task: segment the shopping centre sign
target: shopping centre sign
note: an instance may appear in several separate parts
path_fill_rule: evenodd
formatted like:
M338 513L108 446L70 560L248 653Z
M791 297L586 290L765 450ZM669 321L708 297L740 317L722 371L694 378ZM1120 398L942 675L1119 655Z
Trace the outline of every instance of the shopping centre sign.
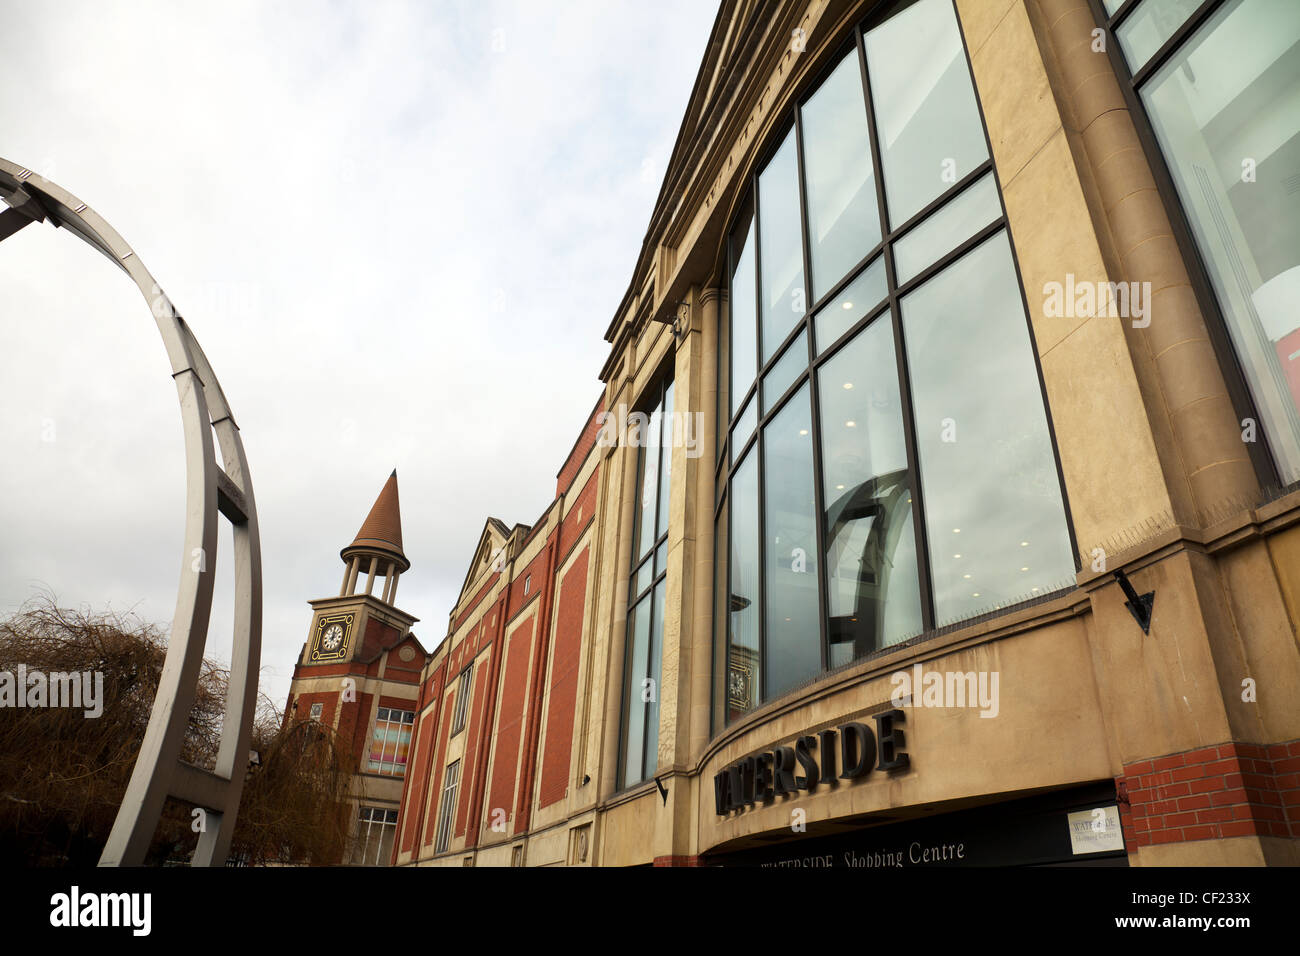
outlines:
M891 709L874 715L876 731L861 722L849 722L837 727L799 736L791 746L785 745L740 759L720 771L714 777L716 813L722 815L766 802L774 796L815 790L821 782L831 783L837 779L851 780L865 776L874 770L885 772L906 769L910 763L903 731L897 725L905 721L903 710Z

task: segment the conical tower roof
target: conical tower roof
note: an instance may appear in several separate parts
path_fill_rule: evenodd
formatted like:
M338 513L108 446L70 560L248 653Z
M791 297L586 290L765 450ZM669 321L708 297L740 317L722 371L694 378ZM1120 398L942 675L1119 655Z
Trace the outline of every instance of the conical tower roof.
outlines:
M410 564L403 551L399 499L396 471L394 468L352 543L341 551L341 556L346 562L355 554L377 554L384 558L391 558L399 564L401 572L407 570Z

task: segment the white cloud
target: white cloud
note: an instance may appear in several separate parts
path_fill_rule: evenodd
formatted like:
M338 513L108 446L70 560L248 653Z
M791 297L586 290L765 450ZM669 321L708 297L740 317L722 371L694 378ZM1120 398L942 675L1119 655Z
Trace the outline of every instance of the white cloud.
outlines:
M45 174L96 208L131 243L192 325L216 370L244 433L261 520L265 571L264 689L281 699L310 618L306 600L334 593L343 572L337 550L350 542L390 469L398 467L410 570L399 594L427 647L437 644L485 515L531 524L551 499L554 477L601 388L596 376L608 350L601 336L626 288L715 12L701 3L521 3L39 4L9 22L0 37L0 155ZM0 612L15 608L42 581L68 602L133 607L149 620L170 621L181 557L184 464L176 401L160 340L136 291L108 262L49 226L32 226L0 245L0 388L4 389L0 442L10 456L0 478ZM229 614L219 603L211 648L228 648Z

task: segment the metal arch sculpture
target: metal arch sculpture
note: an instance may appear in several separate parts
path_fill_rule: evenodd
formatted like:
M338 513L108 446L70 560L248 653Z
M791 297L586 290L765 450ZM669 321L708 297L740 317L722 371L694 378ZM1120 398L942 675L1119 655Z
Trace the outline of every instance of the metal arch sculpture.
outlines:
M251 481L239 430L216 378L192 332L133 251L101 217L69 192L27 169L0 158L0 195L10 207L0 213L0 242L32 222L48 221L73 233L124 270L148 301L171 363L183 418L187 475L185 540L180 582L169 643L147 730L121 805L100 860L100 866L141 865L169 794L205 810L206 822L191 864L225 865L248 761L260 656L262 596L260 542ZM181 746L196 692L212 603L219 512L232 523L235 576L234 644L221 740L213 772L180 761ZM224 464L217 464L213 438L215 432Z

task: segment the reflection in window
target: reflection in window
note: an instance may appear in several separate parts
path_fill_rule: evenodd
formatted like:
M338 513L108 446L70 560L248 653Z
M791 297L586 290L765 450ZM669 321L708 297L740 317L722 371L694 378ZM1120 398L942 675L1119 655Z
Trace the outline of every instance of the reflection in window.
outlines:
M634 430L640 437L638 459L635 536L634 558L639 559L650 551L654 544L658 497L660 457L663 419L657 407L647 415L643 413L632 413L646 418L643 426Z
M810 240L812 299L817 301L880 241L880 227L859 61L855 48L850 50L801 111Z
M728 587L729 573L729 562L727 558L728 528L728 502L724 499L721 503L716 521L714 543L714 578L713 589L714 605L713 616L714 628L713 651L713 706L711 710L711 734L718 731L737 714L748 711L750 704L743 700L737 708L729 704L730 683L727 665L728 657L728 636L726 632L730 595Z
M887 314L873 322L823 366L818 376L822 423L822 463L826 558L828 579L830 666L838 666L883 647L920 634L922 622L911 492L892 328Z
M758 399L756 395L750 401L740 415L734 428L732 441L733 455L738 454L742 451L746 443L754 433L758 418Z
M760 271L762 285L761 350L763 364L773 355L805 311L806 299L804 284L798 173L795 133L792 129L779 150L759 177Z
M757 361L756 328L757 314L755 296L756 280L754 254L755 245L752 203L749 202L732 234L731 239L732 274L729 289L729 307L733 332L729 338L730 356L730 401L720 403L729 409L729 419L734 417L741 401L754 381ZM720 389L726 390L726 378L721 378Z
M1133 71L1140 69L1173 35L1176 31L1200 5L1201 0L1145 0L1131 15L1127 16L1116 32L1126 59Z
M804 336L798 336L794 340L763 378L762 389L762 410L766 415L781 399L808 365L807 343Z
M898 227L989 157L957 23L953 15L951 0L920 0L865 34L865 45L883 167L883 178L891 225Z
M1027 598L1060 588L1074 575L1073 557L1063 518L1064 508L1025 315L1006 232L1001 231L901 300L901 310L915 415L936 617L940 624L968 617L1015 597Z
M815 675L822 668L818 588L819 561L816 528L816 504L812 461L813 443L809 389L806 383L763 430L763 462L765 474L764 519L766 551L764 577L767 676L763 689L766 700Z
M896 277L900 285L909 281L942 256L1001 217L1002 211L993 175L989 173L963 191L959 196L909 232L894 247Z
M840 337L884 300L888 293L883 256L880 256L821 308L814 318L816 346L819 353L823 352L837 341Z
M1300 4L1290 0L1234 0L1215 13L1144 83L1140 92L1176 186L1284 483L1300 480L1300 246L1300 50Z
M367 770L374 773L398 776L404 775L407 764L414 721L414 712L379 707L373 732Z
M727 694L728 721L758 705L761 698L762 663L759 651L759 546L757 454L752 451L735 474L730 485L730 505L732 520L730 543L730 588L726 611L726 632L728 653Z

